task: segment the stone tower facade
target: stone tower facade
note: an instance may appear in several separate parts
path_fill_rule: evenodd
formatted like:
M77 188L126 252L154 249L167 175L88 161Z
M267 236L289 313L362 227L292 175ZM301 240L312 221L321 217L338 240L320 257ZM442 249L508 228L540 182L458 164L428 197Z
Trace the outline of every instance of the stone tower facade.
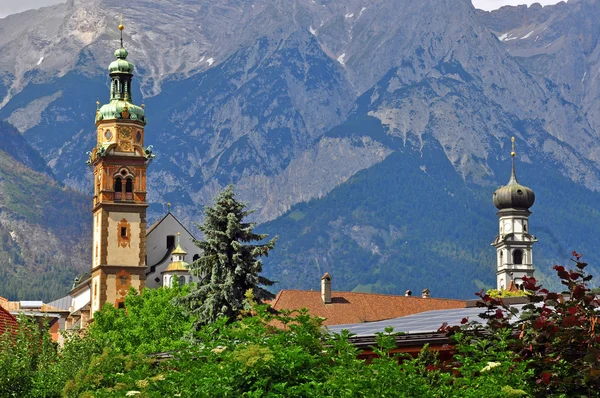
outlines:
M91 151L88 163L93 170L94 179L93 214L93 250L91 288L91 314L101 309L104 304L109 303L117 307L121 306L130 287L141 290L145 285L146 259L146 169L153 156L149 147L144 149L144 131L146 120L143 108L132 103L132 82L134 65L127 61L128 52L123 46L122 32L124 27L121 23L121 46L115 52L116 60L109 65L110 81L110 101L96 110L96 122L97 146Z
M507 289L512 286L519 287L522 283L523 276L532 277L534 272L532 247L537 240L530 232L529 217L531 213L528 209L534 204L535 196L532 190L518 183L516 175L514 159L516 154L514 150L514 137L512 137L513 147L511 154L512 160L512 172L508 184L499 188L494 192L493 203L499 210L497 214L499 221L499 234L492 243L497 252L497 290Z

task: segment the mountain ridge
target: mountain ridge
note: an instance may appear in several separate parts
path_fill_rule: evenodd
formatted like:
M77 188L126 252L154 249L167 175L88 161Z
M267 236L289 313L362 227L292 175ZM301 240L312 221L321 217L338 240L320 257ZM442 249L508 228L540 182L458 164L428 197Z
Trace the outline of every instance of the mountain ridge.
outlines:
M149 122L145 138L158 155L148 173L149 219L158 217L167 201L175 204L174 212L187 226L198 221L201 210L225 184L235 183L239 197L257 209L253 220L270 227L293 228L297 236L288 235L278 257L301 276L309 271L289 264L301 259L298 247L308 247L301 232L286 223L289 215L309 202L326 208L337 192L367 189L358 177L402 166L423 178L432 166L446 170L431 195L409 203L426 208L435 200L442 207L454 202L449 193L455 189L477 193L476 206L484 216L466 215L478 221L493 216L493 208L487 214L484 191L505 182L500 161L506 158L510 136L516 136L520 162L553 171L548 178L561 190L583 185L586 201L593 202L600 187L600 141L594 109L600 104L594 95L584 95L566 87L575 77L543 72L544 60L535 51L549 43L560 51L543 56L575 71L577 58L588 57L591 70L598 47L590 28L600 25L594 0L586 0L549 7L505 8L487 14L476 10L468 0L428 0L416 3L407 0L330 3L316 0L196 2L179 0L170 8L154 0L137 1L126 16L124 43L138 69L133 102L145 104ZM108 97L106 66L118 42L117 20L120 3L115 0L73 1L61 5L0 20L0 50L10 54L20 47L25 56L0 63L4 97L0 118L14 122L60 182L86 193L91 190L91 176L83 163L94 144L94 101ZM393 245L377 243L381 253L369 254L371 237L378 236L389 244L402 225L388 226L377 220L353 232L352 216L319 224L320 210L303 216L330 236L314 242L312 257L342 263L371 279L373 286L382 286L368 266L390 268L394 256L402 255ZM481 240L474 232L464 231L463 241L452 245L431 229L438 255L431 260L440 263L443 253L465 252L485 263L491 259L465 242ZM329 255L340 239L349 237L358 247L344 247L348 256L369 259L365 270L346 258ZM361 203L338 203L339 211L372 213L377 219L387 217L365 206ZM529 25L541 29L547 24L543 44L529 44ZM490 285L471 259L465 265L477 276L477 287ZM277 280L287 268L268 261L269 274ZM560 21L576 24L578 16L584 23L572 32L561 30ZM565 202L594 219L593 211L565 197ZM339 279L342 286L355 289L354 275ZM568 46L583 31L585 46ZM549 259L540 257L540 275L545 276ZM387 181L403 179L376 177L383 190ZM424 243L414 243L415 250L425 252ZM426 184L408 173L402 178ZM569 241L562 231L553 240ZM551 253L551 248L542 244L540 252ZM35 26L30 22L33 16L40 16ZM458 272L449 273L457 284ZM409 206L398 198L398 207Z

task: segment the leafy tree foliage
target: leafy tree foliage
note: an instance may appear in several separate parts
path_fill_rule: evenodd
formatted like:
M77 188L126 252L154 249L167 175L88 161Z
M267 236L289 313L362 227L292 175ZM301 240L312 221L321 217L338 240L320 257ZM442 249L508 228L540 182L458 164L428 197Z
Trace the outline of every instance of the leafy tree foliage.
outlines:
M375 349L378 357L369 364L357 358L359 351L350 343L347 331L337 335L322 333L321 319L310 316L305 310L291 311L276 315L271 314L265 306L255 305L249 296L250 310L245 317L231 323L224 317L201 328L196 334L196 343L178 352L169 360L151 363L152 359L135 354L129 355L103 353L94 357L86 370L79 373L68 387L69 395L92 396L96 397L133 395L143 397L182 396L213 397L401 397L507 397L528 394L527 373L523 371L525 364L514 363L515 355L505 350L505 346L489 346L481 353L480 347L465 342L465 360L455 368L447 368L427 348L416 358L387 354L395 346L394 333L390 330L380 334ZM499 361L500 365L489 366L489 358ZM276 329L275 324L284 326Z
M144 289L140 295L133 287L126 298L123 309L118 309L110 305L106 306L94 315L94 321L89 329L90 338L103 342L102 347L111 349L115 353L133 354L137 353L146 354L182 349L187 344L182 340L193 324L191 318L178 307L173 305L173 301L179 297L189 294L191 289L190 285L179 286L175 281L174 287L155 289Z
M519 311L488 295L482 295L482 301L487 306L488 330L495 331L506 329L520 331L517 337L512 340L509 348L514 352L519 352L523 360L528 360L528 364L534 375L532 382L538 395L565 397L588 397L597 396L600 388L600 334L598 309L600 305L600 299L589 286L593 276L587 274L585 270L588 264L581 260L581 255L573 251L572 258L576 269L568 270L559 264L554 267L558 277L565 290L561 293L550 292L537 283L535 278L524 278L524 287L531 301Z
M416 358L392 353L396 346L394 330L388 329L378 335L374 351L377 357L369 363L357 358L359 351L351 344L349 332L332 335L323 331L320 318L311 317L306 310L290 311L274 314L266 306L257 304L252 293L246 294L244 308L235 322L224 316L194 331L194 338L186 338L193 320L174 303L178 298L187 296L192 288L188 286L147 290L140 294L131 291L125 302L126 309L104 308L96 317L95 325L82 335L70 335L63 349L58 349L30 320L22 319L17 334L5 334L0 342L0 397L162 397L166 396L229 397L456 397L598 397L599 337L597 309L600 303L588 286L591 280L579 255L574 253L575 270L556 265L555 269L566 290L560 294L549 292L537 285L533 278L526 278L525 285L530 303L521 308L508 307L499 299L480 293L486 324L464 321L460 327L441 326L440 330L451 333L456 343L454 360L442 363L426 346ZM147 353L171 351L171 355L162 361Z
M195 288L179 301L195 319L197 325L206 325L224 315L233 321L243 308L245 292L252 288L257 301L273 298L273 294L261 286L272 286L274 282L260 275L262 268L260 257L265 256L275 247L276 237L263 244L251 243L263 241L268 235L253 233L255 223L243 222L245 218L253 212L246 210L246 204L238 201L235 197L232 185L229 185L216 197L214 207L206 207L204 223L198 227L204 234L204 241L195 241L196 245L202 249L202 255L192 265L191 272L200 279Z
M93 353L97 351L97 345L87 337L73 336L68 337L64 348L59 351L57 345L52 341L49 333L43 332L34 320L25 316L18 316L18 327L16 333L6 333L0 336L0 397L60 397L64 386L73 375L84 365L89 361Z

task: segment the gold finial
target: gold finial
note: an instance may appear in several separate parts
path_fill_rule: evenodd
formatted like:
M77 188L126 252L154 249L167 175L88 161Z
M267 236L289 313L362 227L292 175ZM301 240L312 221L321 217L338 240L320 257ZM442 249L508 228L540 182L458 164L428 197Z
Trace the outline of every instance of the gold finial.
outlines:
M514 135L511 139L512 144L512 148L511 155L513 158L516 154L515 149L515 140Z
M100 105L100 101L96 101L97 109L98 110Z
M170 214L171 203L167 203L168 211Z
M145 105L143 102L141 106L143 110L144 108L145 110Z

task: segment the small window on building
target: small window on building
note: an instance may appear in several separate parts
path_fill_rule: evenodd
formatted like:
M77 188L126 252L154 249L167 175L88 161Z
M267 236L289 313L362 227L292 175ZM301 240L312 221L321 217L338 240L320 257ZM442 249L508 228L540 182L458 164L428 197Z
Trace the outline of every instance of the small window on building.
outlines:
M513 264L523 264L523 251L519 249L513 251Z
M185 284L186 283L186 279L185 276L180 276L178 279L179 285L181 286Z
M193 262L194 262L199 259L200 256L197 254L196 253L193 257Z
M169 235L168 234L166 243L167 249L173 249L175 246L175 236L173 235Z
M131 178L127 178L126 181L126 191L127 193L131 193L133 190L133 185L132 180Z
M122 179L119 177L118 176L115 180L114 187L114 191L117 192L121 192L122 190Z
M125 305L123 301L119 302L118 301L118 305L117 308L121 309L125 308Z
M122 238L127 237L127 227L121 227L121 236Z
M524 232L527 232L527 223L524 223L523 226Z

